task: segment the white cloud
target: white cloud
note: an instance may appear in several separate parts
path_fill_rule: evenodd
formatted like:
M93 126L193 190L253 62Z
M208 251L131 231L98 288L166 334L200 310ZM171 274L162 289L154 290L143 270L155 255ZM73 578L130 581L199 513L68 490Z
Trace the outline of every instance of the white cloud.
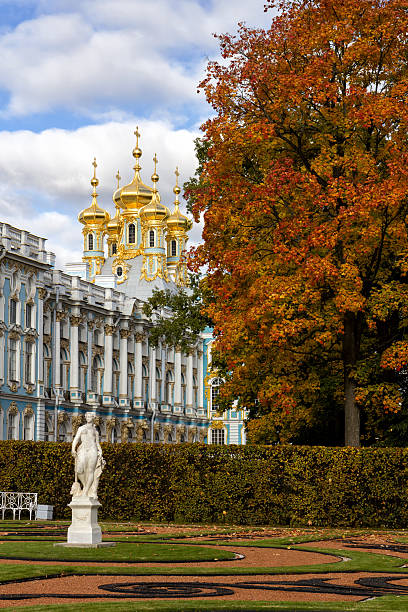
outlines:
M242 1L217 0L211 9L205 9L197 2L185 0L88 0L80 3L56 3L59 11L20 23L16 28L0 37L0 86L10 93L10 100L3 112L4 117L50 111L61 108L92 116L101 112L112 112L129 107L130 100L135 108L153 111L170 106L173 110L185 105L200 108L204 103L203 97L197 97L196 86L202 75L207 54L217 55L218 45L211 33L235 29L238 21L247 19L249 23L264 24L270 19L263 16L263 0ZM50 11L49 5L40 5L46 10Z
M2 220L21 228L26 228L49 239L49 249L56 252L60 268L67 261L77 259L82 245L81 226L76 220L76 215L90 204L92 165L93 156L97 158L99 204L113 214L114 210L111 197L116 187L115 174L119 168L122 178L121 185L127 184L132 179L134 160L131 153L135 143L134 122L123 123L112 122L102 125L93 125L80 128L74 131L51 129L38 133L28 131L0 132L0 181L2 185L0 196ZM159 188L163 202L172 209L175 166L179 166L182 182L194 173L196 165L193 142L198 133L182 129L175 129L167 122L143 121L139 126L141 136L140 143L143 153L141 160L143 181L149 185L153 168L153 156L156 152L158 157ZM196 227L191 236L194 241L199 240L201 230Z

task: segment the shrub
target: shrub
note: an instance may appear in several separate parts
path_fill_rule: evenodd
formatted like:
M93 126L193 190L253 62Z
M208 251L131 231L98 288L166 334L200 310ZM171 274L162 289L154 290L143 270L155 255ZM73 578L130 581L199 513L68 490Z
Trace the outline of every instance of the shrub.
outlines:
M100 480L99 497L101 503L100 518L120 520L145 520L187 522L223 522L245 524L382 527L395 528L405 527L408 522L407 479L408 450L399 448L345 448L274 446L210 446L195 444L168 445L150 444L102 444L107 465ZM0 443L0 489L4 491L29 491L39 493L39 503L53 504L55 518L70 518L70 490L74 477L74 465L70 453L70 445L65 443L5 441Z

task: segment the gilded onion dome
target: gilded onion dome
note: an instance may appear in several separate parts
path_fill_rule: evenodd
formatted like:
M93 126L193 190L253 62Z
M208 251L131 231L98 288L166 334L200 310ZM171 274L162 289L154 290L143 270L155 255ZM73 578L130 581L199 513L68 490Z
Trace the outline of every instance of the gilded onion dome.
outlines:
M140 217L142 221L161 221L165 219L170 213L169 209L160 202L160 196L157 189L157 184L159 177L156 171L157 167L157 158L156 153L153 159L155 165L154 172L151 178L154 186L152 191L152 195L151 202L142 208L140 212Z
M133 150L132 154L136 161L134 166L135 174L133 180L127 185L122 188L117 196L124 211L139 209L150 202L152 198L152 194L153 190L142 182L140 176L141 167L139 161L143 151L141 150L138 143L140 135L137 127L135 131L136 141L136 146ZM117 192L115 192L114 197L116 196Z
M117 195L120 191L119 183L121 178L119 174L119 169L116 177L118 182L118 186L112 197L116 209L116 213L114 217L108 222L106 228L109 235L111 237L117 236L119 234L121 222L120 207L120 203L119 205L120 200Z
M96 160L95 157L93 162L94 170L94 174L90 182L93 188L92 195L92 202L90 206L79 213L78 218L79 222L80 222L86 226L97 226L101 227L107 223L110 219L110 216L108 212L98 206L97 199L97 195L96 188L100 181L96 177Z
M188 218L180 212L179 205L179 195L181 190L178 184L178 180L179 174L178 168L177 167L175 172L176 176L176 185L173 189L175 196L175 208L173 213L169 216L167 220L167 224L169 232L182 231L186 231L191 223Z

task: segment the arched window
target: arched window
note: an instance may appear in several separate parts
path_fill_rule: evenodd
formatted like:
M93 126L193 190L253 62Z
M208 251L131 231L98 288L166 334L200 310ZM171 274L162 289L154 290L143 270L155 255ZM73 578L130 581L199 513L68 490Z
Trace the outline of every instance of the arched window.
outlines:
M44 440L47 441L51 441L51 438L48 424L48 420L46 418L44 426Z
M61 423L59 429L59 433L58 438L59 442L64 442L68 441L67 430L67 428L66 423Z
M88 250L93 250L94 246L93 234L89 234L88 237Z
M30 342L25 342L25 364L24 373L25 371L24 381L27 385L33 382L32 378L33 360L33 344Z
M119 266L116 271L118 277L121 277L123 273L123 271L122 267Z
M212 429L211 432L211 443L217 445L224 445L225 443L225 431L222 427L221 429Z
M171 243L171 256L174 257L177 255L177 244L176 240L172 240Z
M114 243L112 245L112 255L116 254L117 252L117 245L118 244Z
M145 442L143 443L147 442L147 435L146 430L143 430L142 442Z
M222 379L218 378L216 378L212 381L211 386L211 410L214 411L218 411L219 407L219 397L220 387L222 383Z
M111 442L113 443L117 443L118 438L118 434L117 429L115 426L114 428L112 428L111 438Z
M33 426L32 428L33 420L33 415L27 414L25 416L24 414L23 427L23 439L26 440L33 440Z
M11 299L9 303L9 323L11 324L15 324L17 319L17 302L13 299Z
M167 439L168 443L172 443L173 441L172 435L173 434L169 433Z
M25 309L25 327L27 328L31 328L32 326L32 310L33 312L32 304L27 303Z
M99 361L97 357L95 357L92 362L91 377L92 378L91 385L92 390L94 393L98 393L98 373Z
M136 241L136 237L135 226L133 223L129 225L128 230L128 243L130 244L134 244Z
M165 389L166 393L166 399L165 397L166 404L170 405L173 403L172 400L172 395L173 387L172 376L170 371L167 371L166 376L166 385Z
M160 441L160 437L159 432L156 432L154 437L154 441L155 443L159 443Z
M154 247L155 245L155 234L154 230L150 230L149 233L149 247Z
M9 343L8 376L10 381L17 381L17 341L13 339L9 339Z
M7 439L10 440L17 440L18 438L18 418L17 414L16 414L9 412L8 417L8 434Z
M117 360L113 358L113 394L115 397L119 397L119 390L120 370L119 365Z
M127 389L128 398L133 400L133 386L134 374L134 370L133 366L131 362L128 362L128 370Z

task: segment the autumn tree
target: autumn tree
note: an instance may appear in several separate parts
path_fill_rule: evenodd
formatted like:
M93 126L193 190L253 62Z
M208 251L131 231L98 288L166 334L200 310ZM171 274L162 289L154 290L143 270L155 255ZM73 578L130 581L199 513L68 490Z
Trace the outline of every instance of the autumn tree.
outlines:
M193 254L193 267L206 266L208 287L216 299L206 309L215 324L216 351L225 365L224 401L236 398L251 409L250 434L254 440L262 439L256 432L270 430L280 442L296 439L299 431L324 417L324 402L345 408L345 444L360 445L360 416L365 422L399 412L402 400L398 373L408 364L407 319L408 292L406 274L408 267L407 231L408 193L408 1L402 0L283 0L268 30L253 30L242 25L237 36L219 36L223 61L209 63L207 76L201 85L216 114L203 125L207 159L193 188L193 210L197 218L204 212L204 242Z

